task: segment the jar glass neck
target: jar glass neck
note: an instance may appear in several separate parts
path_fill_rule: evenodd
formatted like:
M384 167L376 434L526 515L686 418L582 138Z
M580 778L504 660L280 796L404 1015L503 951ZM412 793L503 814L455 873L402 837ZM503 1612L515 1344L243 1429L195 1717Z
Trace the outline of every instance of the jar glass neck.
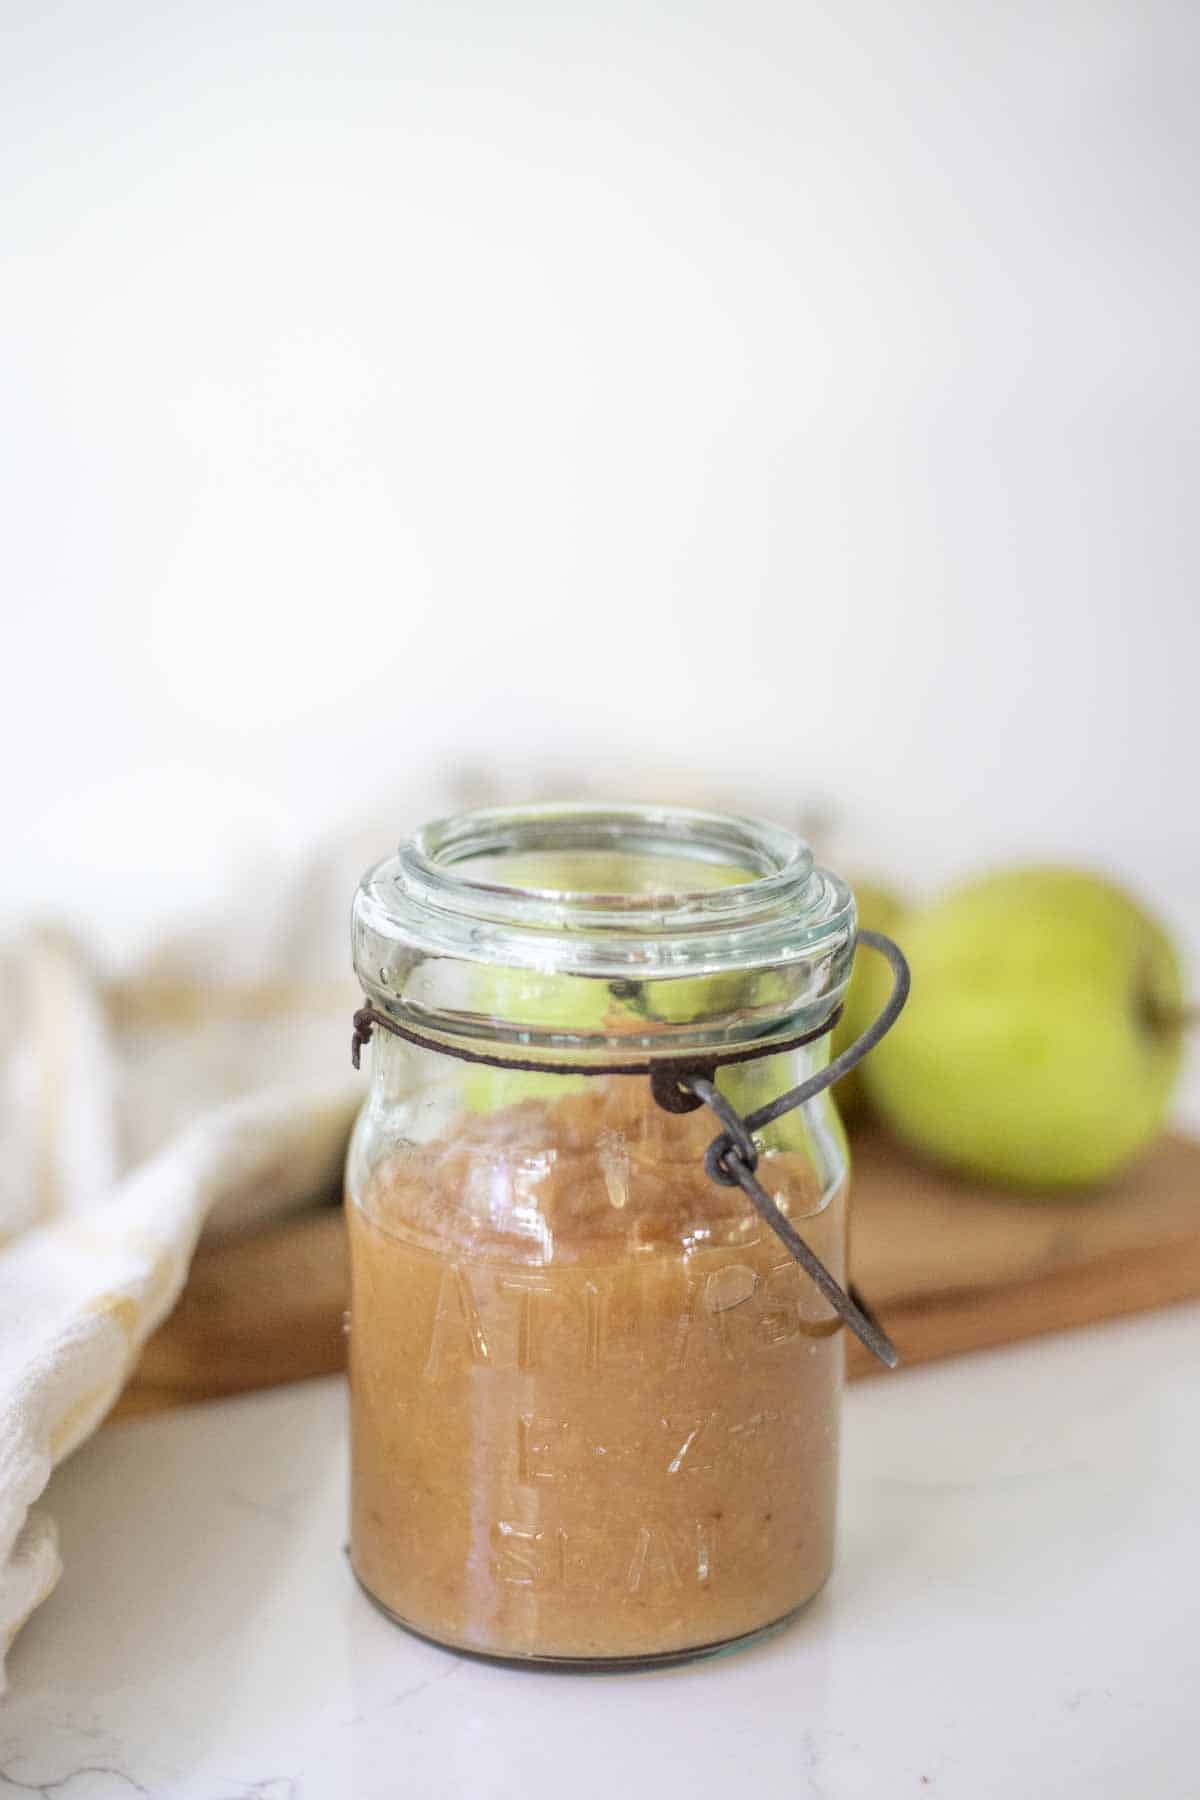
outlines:
M837 1005L848 978L854 938L854 906L846 885L816 866L808 846L790 831L765 822L680 809L547 806L474 812L428 826L365 877L354 910L355 965L365 991L376 1005L434 1035L509 1044L519 1050L608 1058L638 1048L665 1054L778 1038L813 1027Z

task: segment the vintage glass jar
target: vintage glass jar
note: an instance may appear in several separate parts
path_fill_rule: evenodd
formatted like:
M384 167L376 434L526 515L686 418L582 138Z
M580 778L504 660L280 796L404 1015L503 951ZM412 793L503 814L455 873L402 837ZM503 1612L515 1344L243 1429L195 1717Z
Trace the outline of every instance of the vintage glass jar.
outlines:
M624 1065L750 1053L717 1069L716 1087L744 1114L827 1062L829 1033L781 1053L772 1047L825 1026L849 979L856 938L853 895L787 830L755 821L683 810L579 807L479 811L427 827L364 878L354 906L354 964L371 1007L395 1028L372 1033L370 1090L349 1149L348 1210L351 1245L352 1565L365 1590L398 1622L445 1644L505 1658L595 1664L653 1661L725 1646L788 1617L822 1587L832 1563L844 1329L840 1319L737 1187L715 1184L703 1156L721 1128L708 1109L673 1114L656 1103L647 1074L617 1073ZM759 1179L839 1282L846 1277L847 1148L834 1103L822 1092L757 1135Z

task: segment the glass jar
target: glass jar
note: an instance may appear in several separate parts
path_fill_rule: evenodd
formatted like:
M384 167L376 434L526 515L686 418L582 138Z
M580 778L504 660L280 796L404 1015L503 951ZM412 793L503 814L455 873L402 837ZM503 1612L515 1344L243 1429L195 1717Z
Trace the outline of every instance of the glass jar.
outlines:
M351 1253L352 1567L368 1594L397 1621L446 1645L508 1659L592 1664L639 1663L713 1650L786 1619L819 1591L832 1566L843 1338L841 1321L737 1188L716 1185L702 1159L720 1128L709 1111L663 1111L645 1075L616 1072L631 1061L750 1055L717 1069L717 1089L745 1114L827 1063L828 1031L800 1048L772 1048L827 1024L847 985L856 941L853 897L791 832L760 822L675 809L539 807L482 811L430 826L363 878L354 906L354 965L371 1005L396 1028L372 1036L370 1091L350 1144L347 1192ZM822 1092L757 1135L759 1180L839 1281L845 1283L847 1151L834 1103Z

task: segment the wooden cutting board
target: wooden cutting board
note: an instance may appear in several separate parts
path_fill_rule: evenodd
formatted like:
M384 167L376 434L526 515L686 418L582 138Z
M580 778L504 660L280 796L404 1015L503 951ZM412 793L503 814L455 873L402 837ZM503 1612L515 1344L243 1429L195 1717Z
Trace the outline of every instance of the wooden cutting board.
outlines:
M1086 1197L1018 1199L958 1180L914 1162L878 1131L867 1129L853 1140L852 1259L855 1280L910 1365L1200 1296L1200 1141L1168 1135L1118 1185ZM257 1234L200 1249L177 1310L149 1342L116 1414L143 1412L336 1371L344 1366L348 1270L342 1209L331 1205ZM849 1342L850 1377L874 1373L878 1366L855 1340Z

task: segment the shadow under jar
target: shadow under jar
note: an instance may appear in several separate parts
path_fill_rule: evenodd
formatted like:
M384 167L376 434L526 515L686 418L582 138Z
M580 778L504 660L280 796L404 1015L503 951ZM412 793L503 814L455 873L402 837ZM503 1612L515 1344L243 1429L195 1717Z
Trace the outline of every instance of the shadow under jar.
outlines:
M719 1129L710 1111L665 1112L645 1076L612 1072L621 1063L761 1052L718 1069L717 1088L745 1114L826 1064L829 1036L778 1054L771 1046L820 1028L844 994L855 946L853 896L790 832L761 822L674 809L544 807L474 813L428 827L363 879L354 906L354 965L372 1007L425 1044L375 1030L369 1090L347 1161L351 1251L352 1563L361 1585L396 1621L449 1646L509 1659L600 1665L648 1662L716 1649L784 1620L820 1589L832 1566L843 1333L839 1319L738 1189L713 1183L702 1158ZM824 1092L758 1134L758 1178L840 1283L845 1281L847 1155L836 1108ZM565 1073L529 1072L522 1059L563 1064Z

